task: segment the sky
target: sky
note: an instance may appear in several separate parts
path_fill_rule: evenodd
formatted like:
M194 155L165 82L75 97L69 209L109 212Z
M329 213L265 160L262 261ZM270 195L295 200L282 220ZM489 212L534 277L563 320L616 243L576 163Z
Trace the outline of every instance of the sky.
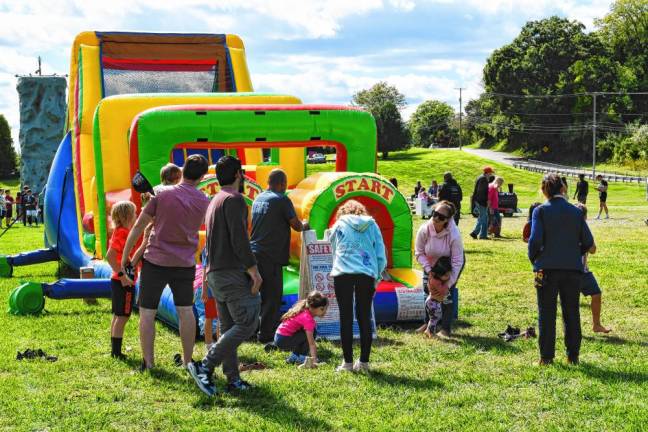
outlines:
M394 85L406 96L408 105L401 111L406 120L421 102L431 99L442 100L459 110L458 87L463 87L464 104L481 93L482 69L489 55L496 49L512 41L526 22L556 15L580 21L590 30L594 29L593 20L604 16L609 10L611 0L420 0L230 0L99 0L0 0L0 114L4 114L11 126L14 145L18 146L19 114L15 75L34 73L37 68L37 56L42 56L44 74L67 74L69 69L70 48L76 34L85 30L162 32L237 33L245 42L248 65L255 90L295 95L307 103L349 104L353 94L380 81Z

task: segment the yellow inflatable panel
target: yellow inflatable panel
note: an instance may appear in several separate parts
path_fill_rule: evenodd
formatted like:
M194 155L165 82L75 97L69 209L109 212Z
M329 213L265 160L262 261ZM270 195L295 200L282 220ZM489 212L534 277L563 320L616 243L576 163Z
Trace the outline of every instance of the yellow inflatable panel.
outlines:
M388 273L397 279L402 281L407 284L415 287L421 284L422 276L421 272L410 268L392 268L388 269Z
M101 170L104 174L104 191L109 192L129 188L130 184L129 152L128 133L131 123L138 113L151 108L170 105L205 104L300 104L302 100L293 96L281 95L212 93L208 94L186 94L159 94L127 95L113 96L104 99L98 104L94 128L99 128L98 135L101 154L97 155L96 163L101 165Z
M76 112L76 102L74 89L75 89L78 76L78 68L79 50L81 45L92 46L98 47L99 43L98 39L93 31L85 31L77 35L71 48L69 81L68 102L68 119L67 129L74 129L74 115Z

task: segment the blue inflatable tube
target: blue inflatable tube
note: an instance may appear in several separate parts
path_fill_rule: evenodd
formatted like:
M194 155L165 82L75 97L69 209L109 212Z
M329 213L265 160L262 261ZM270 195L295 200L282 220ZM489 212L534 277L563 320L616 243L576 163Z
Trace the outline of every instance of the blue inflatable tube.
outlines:
M111 298L111 286L110 279L61 279L51 284L42 284L44 296L54 299L66 299L89 298Z
M79 239L72 162L72 143L71 134L69 131L63 139L53 160L48 179L45 197L44 213L45 231L45 245L51 248L56 248L61 260L66 264L74 269L87 266L92 257L87 254L82 250Z
M55 248L50 248L48 249L42 249L34 251L22 253L20 254L7 257L7 262L13 266L23 266L42 263L54 261L58 261L59 257L58 253Z

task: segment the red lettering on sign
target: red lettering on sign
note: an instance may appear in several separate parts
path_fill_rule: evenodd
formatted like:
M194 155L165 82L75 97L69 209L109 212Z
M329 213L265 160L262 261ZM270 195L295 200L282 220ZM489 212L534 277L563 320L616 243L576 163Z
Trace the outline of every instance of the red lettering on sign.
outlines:
M380 182L376 180L372 180L372 184L371 191L379 195L380 195L381 188L381 184Z
M383 193L382 195L385 200L390 201L390 196L394 194L394 191L386 185L383 185Z
M347 193L353 192L355 190L354 188L357 181L357 179L353 179L349 180L344 183L347 187Z
M367 180L363 178L361 181L359 187L358 185L358 190L364 190L368 191L369 190L369 186Z
M329 254L331 253L331 249L330 244L309 244L307 248L308 255L309 254Z
M258 191L254 188L248 186L247 188L248 190L248 198L253 201L254 200L256 195Z
M345 191L344 184L339 184L335 189L335 195L336 199L338 199L342 197L345 193Z

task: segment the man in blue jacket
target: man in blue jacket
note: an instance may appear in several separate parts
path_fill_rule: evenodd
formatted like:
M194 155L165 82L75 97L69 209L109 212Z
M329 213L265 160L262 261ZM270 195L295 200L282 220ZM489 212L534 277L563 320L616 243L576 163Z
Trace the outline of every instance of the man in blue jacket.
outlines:
M549 173L543 178L542 191L548 201L536 208L532 216L531 233L528 246L528 256L533 265L535 275L535 285L537 292L540 359L540 364L545 365L553 362L555 351L557 297L560 296L565 333L565 344L569 363L578 364L581 339L581 331L579 311L579 299L583 268L582 255L594 248L594 240L581 210L568 203L564 197L565 187L558 175Z

